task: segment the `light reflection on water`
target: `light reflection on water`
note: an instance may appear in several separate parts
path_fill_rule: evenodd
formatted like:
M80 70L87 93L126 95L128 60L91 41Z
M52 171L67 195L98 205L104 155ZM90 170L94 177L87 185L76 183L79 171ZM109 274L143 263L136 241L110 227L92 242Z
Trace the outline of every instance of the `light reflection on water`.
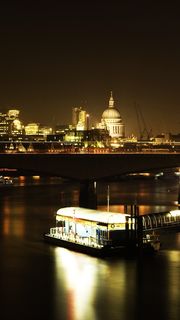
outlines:
M92 259L87 256L86 258L80 255L71 252L71 251L61 248L55 248L55 277L61 280L62 275L63 273L63 282L67 292L67 305L68 319L77 319L82 320L87 319L95 319L93 304L96 288L95 289L97 278L97 258L92 264ZM56 296L60 296L61 288L61 281L56 281Z
M139 205L139 211L140 215L143 215L153 213L164 212L168 212L168 211L177 209L177 206L172 204L173 205L163 205L165 206L159 205ZM109 207L109 211L112 212L123 213L125 212L125 208L124 205L110 205ZM98 206L98 209L104 211L108 210L107 209L107 206ZM131 210L129 206L127 212L127 213L131 214Z
M79 320L101 319L119 319L119 311L123 316L128 311L129 315L135 307L135 303L134 299L130 300L129 297L131 292L135 292L136 281L133 280L136 278L136 261L131 261L130 268L126 261L113 261L100 259L77 253L61 248L57 248L54 250L55 260L56 296L61 299L62 285L62 276L63 278L63 286L65 287L67 298L67 307L68 319ZM57 317L61 315L59 308L57 311ZM128 306L131 306L132 310L127 311Z
M77 253L61 248L54 249L55 263L55 271L54 276L56 281L55 285L56 303L56 315L58 320L62 315L62 310L58 308L62 295L62 282L65 293L66 319L79 320L85 319L89 320L94 319L153 319L159 319L178 320L180 309L179 301L180 295L180 283L179 279L180 255L179 251L173 251L161 252L160 255L151 259L147 258L139 261L135 260L131 260L117 259L118 260L98 259Z
M167 279L168 303L169 309L168 307L169 318L172 319L178 319L180 316L180 248L179 246L179 250L172 250L166 253L167 255ZM179 235L180 237L180 232Z
M25 220L24 222L25 207L21 205L23 204L18 205L17 200L14 202L11 198L11 202L9 196L5 196L4 198L3 207L3 216L2 227L2 231L5 236L14 236L23 237L25 232L25 224L24 226Z

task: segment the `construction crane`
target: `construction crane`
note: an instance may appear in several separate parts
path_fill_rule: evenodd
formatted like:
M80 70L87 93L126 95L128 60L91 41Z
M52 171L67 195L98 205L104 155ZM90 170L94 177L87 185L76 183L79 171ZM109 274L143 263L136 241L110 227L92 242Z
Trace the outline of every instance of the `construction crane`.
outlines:
M139 139L142 140L150 140L150 139L152 136L152 129L148 130L146 124L143 114L139 106L140 105L134 104L136 113L138 127L139 133Z

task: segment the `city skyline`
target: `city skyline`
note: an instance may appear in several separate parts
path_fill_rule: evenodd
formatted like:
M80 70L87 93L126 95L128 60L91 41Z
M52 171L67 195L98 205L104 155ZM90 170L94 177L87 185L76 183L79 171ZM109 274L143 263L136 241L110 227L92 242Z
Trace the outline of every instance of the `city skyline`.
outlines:
M0 62L1 66L0 85L1 85L0 108L5 109L14 107L21 110L21 115L25 122L41 122L45 124L64 123L71 123L71 117L72 107L83 106L91 116L94 122L99 122L104 109L108 106L110 91L113 91L115 105L119 110L126 127L127 135L133 133L137 136L138 130L135 102L141 109L148 128L155 134L163 132L179 133L180 125L179 119L180 113L179 77L180 65L179 57L180 49L179 39L180 27L177 5L173 2L169 3L165 1L161 3L141 5L113 1L108 4L100 1L97 3L77 1L64 4L53 1L49 6L40 1L35 4L18 1L1 4L1 20L0 24L1 44Z

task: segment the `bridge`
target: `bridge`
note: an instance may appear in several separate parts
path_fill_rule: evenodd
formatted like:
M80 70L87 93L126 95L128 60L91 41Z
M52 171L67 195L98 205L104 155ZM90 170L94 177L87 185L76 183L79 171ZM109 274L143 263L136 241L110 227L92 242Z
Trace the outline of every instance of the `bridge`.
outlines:
M164 212L152 214L143 215L142 217L143 231L152 231L157 230L168 229L174 227L180 227L180 210L173 210L169 212Z
M135 234L131 233L132 229L130 230L129 237L136 242L139 248L142 248L142 243L146 242L147 244L150 240L151 239L158 240L158 238L156 232L167 231L169 232L169 229L176 231L180 230L180 207L175 210L168 212L153 213L144 215L140 215L139 212L139 207L136 205L132 205L131 208L130 219L134 219Z
M97 204L97 198L96 191L94 187L94 181L97 181L101 179L131 173L155 170L161 170L164 168L174 168L180 166L180 153L119 153L93 154L95 153L15 153L0 153L0 174L17 175L26 175L57 176L64 178L73 179L81 182L79 202L79 207L96 208Z
M115 176L119 176L124 174L157 170L161 170L165 168L174 168L180 166L180 153L173 153L169 152L165 153L127 153L105 153L107 154L81 153L0 153L0 170L1 174L8 172L8 170L17 172L17 175L31 175L54 176L58 176L65 178L74 179L80 181L93 181Z

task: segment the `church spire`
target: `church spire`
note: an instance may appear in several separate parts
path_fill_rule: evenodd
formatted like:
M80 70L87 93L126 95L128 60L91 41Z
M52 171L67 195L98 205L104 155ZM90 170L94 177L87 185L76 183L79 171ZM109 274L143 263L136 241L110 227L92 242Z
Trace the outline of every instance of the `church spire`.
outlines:
M111 95L109 101L109 108L114 108L114 103L113 94L111 90Z

